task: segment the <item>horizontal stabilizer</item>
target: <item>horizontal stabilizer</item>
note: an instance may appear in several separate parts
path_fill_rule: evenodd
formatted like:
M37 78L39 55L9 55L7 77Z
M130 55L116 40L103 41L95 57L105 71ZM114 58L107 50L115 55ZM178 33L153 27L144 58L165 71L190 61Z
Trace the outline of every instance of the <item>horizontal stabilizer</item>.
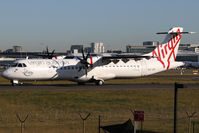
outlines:
M159 33L155 33L158 34L193 34L197 32L157 32Z

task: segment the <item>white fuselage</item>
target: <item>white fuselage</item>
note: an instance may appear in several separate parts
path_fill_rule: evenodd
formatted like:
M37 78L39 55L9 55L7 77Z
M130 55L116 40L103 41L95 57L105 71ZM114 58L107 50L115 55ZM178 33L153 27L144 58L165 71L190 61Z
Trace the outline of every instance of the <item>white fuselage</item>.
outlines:
M103 80L107 80L115 78L129 78L145 76L149 75L166 70L167 69L163 68L160 62L158 62L156 58L152 58L148 60L147 59L143 59L138 61L132 60L130 60L126 63L121 60L115 64L112 61L108 64L104 65L100 65L101 61L97 62L92 68L88 68L88 72L86 76L85 72L85 68L79 69L83 66L82 65L77 59L58 59L60 60L52 59L30 59L18 60L14 62L17 64L25 64L25 66L23 65L19 67L20 66L11 67L2 72L2 76L8 79L13 80L70 80L80 82L84 82L88 81L92 79L99 80L97 79ZM176 67L182 64L178 64L170 67L171 68Z

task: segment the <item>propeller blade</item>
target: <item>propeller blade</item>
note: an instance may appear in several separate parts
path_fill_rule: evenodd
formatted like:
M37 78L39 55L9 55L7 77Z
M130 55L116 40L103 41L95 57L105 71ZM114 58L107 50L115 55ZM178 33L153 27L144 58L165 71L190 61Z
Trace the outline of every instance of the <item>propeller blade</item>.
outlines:
M85 73L87 77L87 67L85 67Z
M83 60L81 58L77 56L77 60L78 58L81 62Z
M82 49L82 54L84 61L85 59L85 57L83 47Z
M80 72L82 68L80 66L78 72Z
M51 56L53 56L55 51L54 49L51 54Z
M82 55L83 59L77 56L77 59L79 59L81 64L84 65L83 67L85 70L86 77L88 72L89 67L91 67L92 69L93 65L94 64L90 64L87 60L89 58L90 54L90 53L89 51L87 55L86 56L85 58L85 56L83 48L82 49ZM83 68L79 68L78 72L80 72L82 69Z
M86 56L86 61L90 55L90 52L88 52L88 54Z

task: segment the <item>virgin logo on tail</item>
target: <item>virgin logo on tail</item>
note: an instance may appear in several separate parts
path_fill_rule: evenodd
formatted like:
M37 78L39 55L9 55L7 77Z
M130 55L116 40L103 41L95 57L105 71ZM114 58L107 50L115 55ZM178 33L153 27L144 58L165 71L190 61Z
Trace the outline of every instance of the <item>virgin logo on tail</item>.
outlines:
M181 36L183 35L179 34L174 34L172 38L172 39L169 40L166 44L162 44L158 46L157 47L152 53L153 56L157 56L157 60L163 65L163 68L167 67L165 68L169 69L172 56L175 62L176 56L175 50L178 45L179 45L179 41L181 40ZM179 29L175 32L180 32L180 29Z

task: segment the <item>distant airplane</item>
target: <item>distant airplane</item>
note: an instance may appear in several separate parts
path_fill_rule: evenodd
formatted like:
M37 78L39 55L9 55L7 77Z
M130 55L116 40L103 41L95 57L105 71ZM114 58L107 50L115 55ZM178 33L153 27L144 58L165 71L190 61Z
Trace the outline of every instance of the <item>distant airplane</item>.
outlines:
M178 67L184 65L184 63L175 61L181 39L183 34L188 34L193 32L183 32L183 28L179 27L175 27L166 32L160 32L156 34L166 34L166 37L162 44L157 46L151 53L140 56L130 55L126 55L104 56L100 55L92 56L88 53L89 54L85 55L82 49L82 57L79 57L59 59L54 58L52 59L24 59L15 61L13 65L2 72L2 76L10 80L13 85L19 84L19 81L32 80L68 80L77 82L79 84L83 84L89 82L95 82L97 86L104 84L104 81L116 78L132 78L150 75L170 69Z
M199 69L199 62L197 62L185 61L184 63L186 64L182 67L189 68Z

